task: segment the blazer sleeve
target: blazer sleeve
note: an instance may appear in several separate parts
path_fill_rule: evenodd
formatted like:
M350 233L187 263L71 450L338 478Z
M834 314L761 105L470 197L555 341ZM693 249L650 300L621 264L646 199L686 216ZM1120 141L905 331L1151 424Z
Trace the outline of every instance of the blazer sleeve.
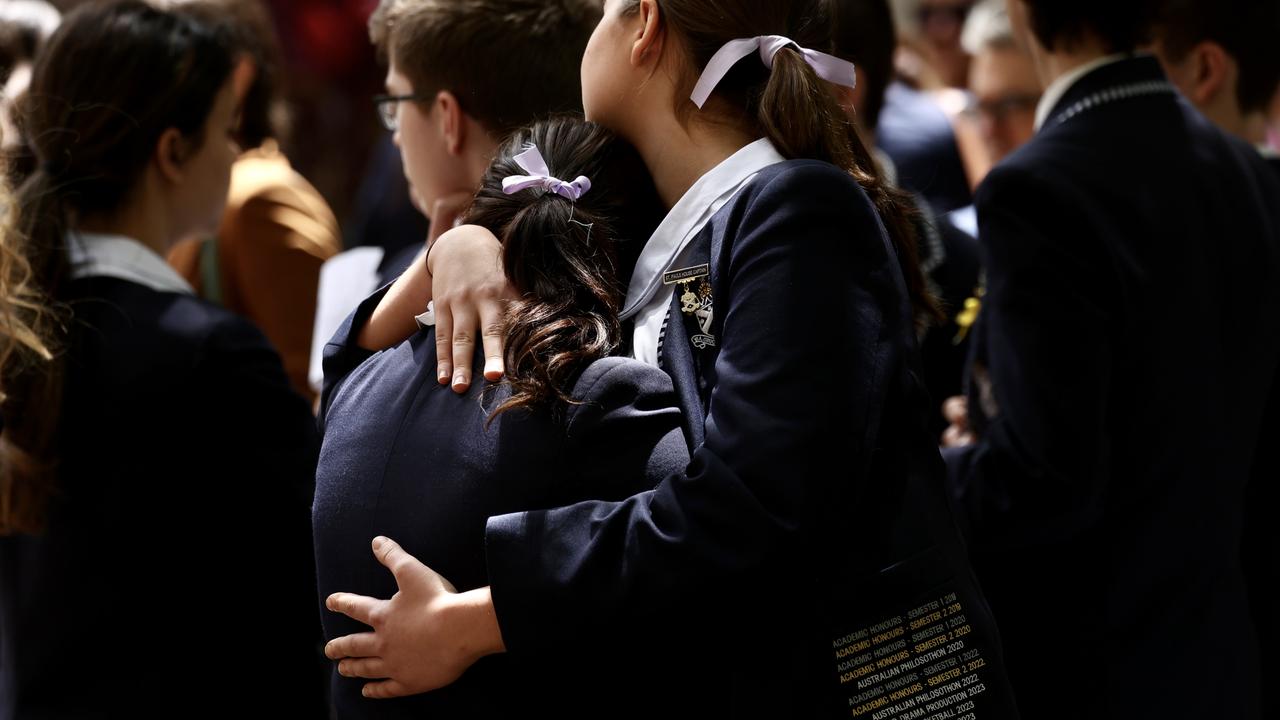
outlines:
M949 482L975 549L1002 551L1057 544L1096 524L1102 511L1108 480L1109 435L1105 402L1112 390L1112 330L1120 285L1098 233L1088 226L1087 203L1078 201L1069 188L1055 187L1029 171L1007 167L994 171L979 192L980 235L987 280L974 361L970 370L971 415L979 412L983 425L980 441L965 449L946 453Z
M319 427L323 430L328 409L334 393L348 374L376 353L360 346L356 340L393 283L388 283L362 302L342 323L334 335L324 346L322 363L324 374L318 417Z
M601 631L622 631L632 619L679 608L682 613L730 599L748 580L788 569L833 476L829 468L846 466L864 457L864 434L875 422L887 359L883 334L885 302L897 305L903 298L901 277L871 205L854 180L831 165L799 164L776 174L746 200L728 262L726 306L702 446L695 449L689 467L666 478L656 488L619 502L586 502L564 508L492 517L487 526L487 559L494 604L505 643L512 651L535 651ZM823 392L814 380L817 369L848 361L840 392ZM831 442L834 418L838 418L843 442ZM862 349L847 359L841 355L851 345Z

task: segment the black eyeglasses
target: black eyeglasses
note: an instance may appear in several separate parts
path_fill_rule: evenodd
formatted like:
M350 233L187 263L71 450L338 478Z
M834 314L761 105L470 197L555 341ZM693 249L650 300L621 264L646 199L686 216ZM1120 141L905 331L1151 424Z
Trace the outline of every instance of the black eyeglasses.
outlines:
M372 98L381 124L389 131L394 132L398 129L398 104L403 101L419 101L425 99L417 94L403 94L401 95L378 95Z
M965 111L973 117L984 116L998 122L1004 121L1008 117L1016 114L1033 112L1041 97L1039 94L1014 94L997 98L981 100L975 99Z

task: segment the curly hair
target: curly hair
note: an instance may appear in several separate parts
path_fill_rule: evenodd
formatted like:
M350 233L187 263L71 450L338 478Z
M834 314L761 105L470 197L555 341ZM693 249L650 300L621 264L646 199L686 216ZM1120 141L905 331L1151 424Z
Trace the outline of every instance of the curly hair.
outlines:
M509 305L505 323L507 381L513 393L490 417L521 407L560 407L575 402L569 393L578 374L592 361L611 355L623 340L618 316L634 259L664 215L662 206L638 152L607 129L573 116L558 116L517 131L504 142L464 220L487 228L502 241L505 273L522 297ZM554 176L566 179L587 176L593 187L577 201L537 188L506 194L501 186L505 177L528 174L513 159L529 145L538 147Z
M62 314L42 289L25 254L25 241L19 230L12 196L5 181L0 176L0 479L0 532L33 532L41 526L44 501L51 489L49 483L37 481L51 470L43 458L48 444L37 439L44 434L44 424L18 423L16 419L23 408L55 399L50 393L55 389L49 379L56 374L62 322Z

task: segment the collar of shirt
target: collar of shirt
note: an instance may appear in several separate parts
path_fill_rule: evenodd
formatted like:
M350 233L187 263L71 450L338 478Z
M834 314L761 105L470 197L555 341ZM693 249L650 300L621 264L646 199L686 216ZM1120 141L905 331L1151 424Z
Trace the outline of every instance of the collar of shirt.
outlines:
M663 292L662 276L678 262L688 245L718 211L755 178L757 172L786 160L766 137L744 147L698 179L671 209L641 252L632 277L621 319L636 318L633 351L636 358L652 365L658 365L658 340L671 296L670 292Z
M1280 150L1267 144L1261 144L1256 146L1258 151L1263 158L1268 159L1280 159Z
M67 235L71 278L110 277L129 281L157 291L195 295L193 287L155 252L138 241L124 236L73 231Z
M1063 74L1053 81L1045 90L1037 106L1034 128L1038 131L1044 126L1055 107L1071 89L1076 84L1089 74L1103 67L1133 57L1129 54L1120 53L1099 58L1081 65Z
M630 283L621 319L633 317L647 304L652 301L662 286L662 276L688 244L718 210L751 181L760 170L785 160L767 138L762 138L742 148L698 179L671 209L642 250Z

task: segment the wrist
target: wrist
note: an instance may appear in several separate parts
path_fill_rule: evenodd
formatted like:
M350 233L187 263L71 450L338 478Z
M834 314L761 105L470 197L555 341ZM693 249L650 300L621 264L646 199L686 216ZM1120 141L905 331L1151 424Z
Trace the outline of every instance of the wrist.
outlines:
M460 651L470 664L486 656L506 651L494 609L490 588L486 586L481 588L453 595L451 624L459 629Z
M438 257L439 253L435 252L437 247L445 242L446 238L451 237L452 232L445 232L428 243L426 252L424 258L424 265L426 269L428 277L433 278L433 269L431 263L433 255Z
M428 242L423 258L423 266L426 271L428 278L433 278L433 274L430 261L432 251L440 241L440 237Z

